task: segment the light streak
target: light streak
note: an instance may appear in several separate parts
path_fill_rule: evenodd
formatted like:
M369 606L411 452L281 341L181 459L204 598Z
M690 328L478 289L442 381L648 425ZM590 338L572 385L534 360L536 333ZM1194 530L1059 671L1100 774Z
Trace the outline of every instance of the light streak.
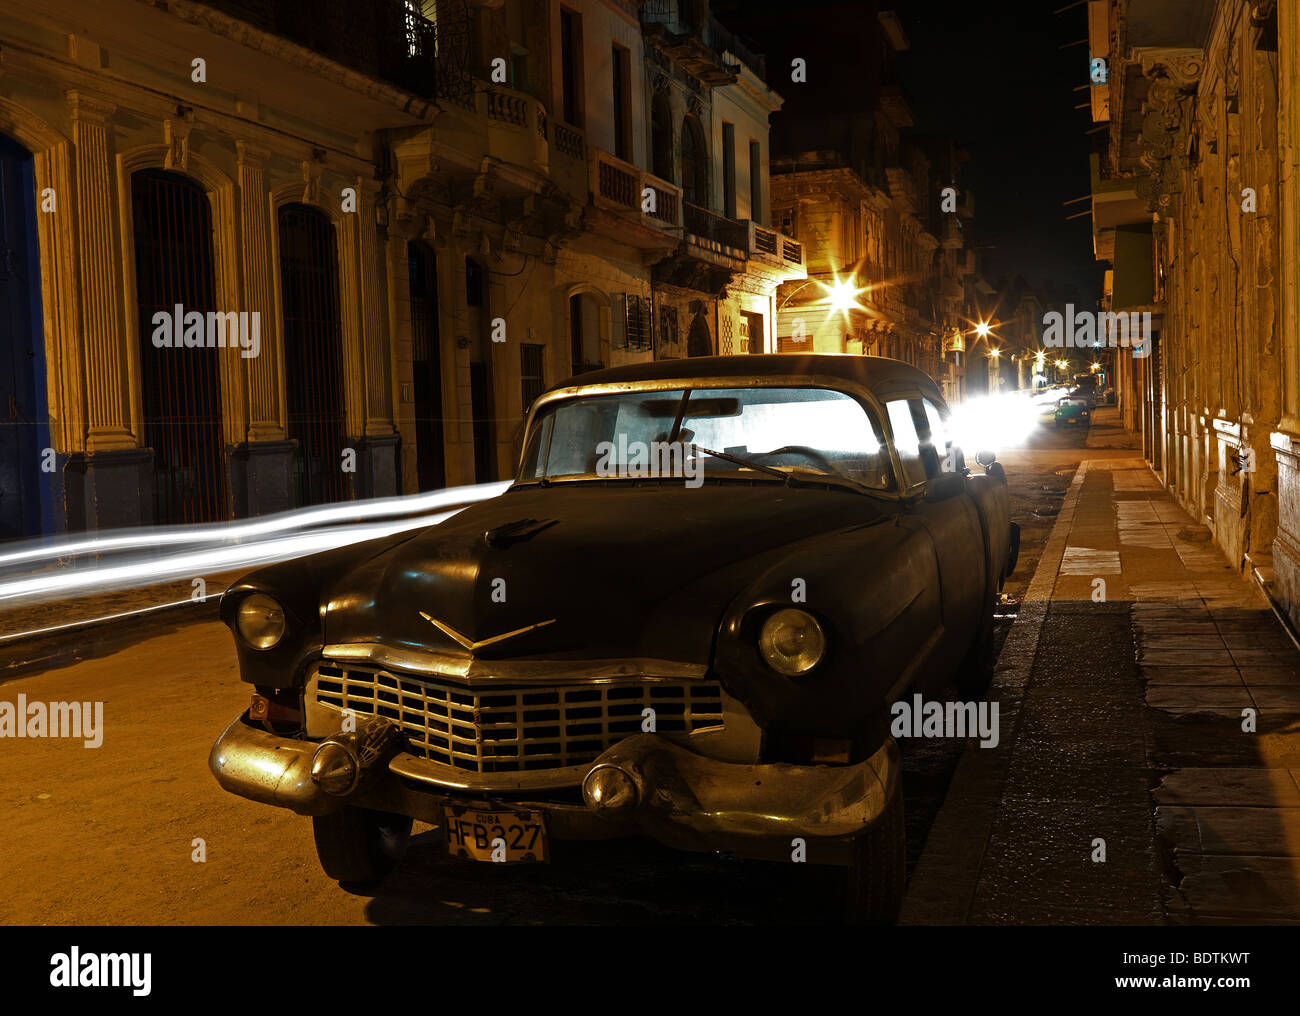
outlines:
M212 541L242 541L285 532L360 520L424 513L441 508L487 499L503 492L511 484L503 482L450 488L411 496L350 502L299 509L257 519L179 527L119 530L97 535L78 534L58 542L46 540L0 552L0 569L16 564L109 551L177 546Z

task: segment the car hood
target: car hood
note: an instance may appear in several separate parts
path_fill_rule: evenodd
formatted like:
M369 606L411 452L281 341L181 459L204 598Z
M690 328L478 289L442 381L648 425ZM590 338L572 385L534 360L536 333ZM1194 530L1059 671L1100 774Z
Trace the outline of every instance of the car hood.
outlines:
M509 658L591 660L635 657L705 665L711 657L714 634L724 609L750 579L777 556L795 552L799 544L881 521L885 506L872 498L844 490L762 483L712 482L701 487L609 481L520 487L476 505L349 570L328 588L324 604L326 644L379 643L397 649L462 654L488 659Z

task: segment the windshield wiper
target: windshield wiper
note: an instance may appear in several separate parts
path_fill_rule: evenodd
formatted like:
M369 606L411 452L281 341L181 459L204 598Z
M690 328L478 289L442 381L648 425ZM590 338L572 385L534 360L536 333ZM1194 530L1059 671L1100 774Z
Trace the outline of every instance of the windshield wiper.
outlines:
M757 463L729 453L719 452L688 442L683 442L684 446L692 450L701 452L737 464L741 466L773 475L787 483L791 482L792 474L771 466Z
M800 478L804 482L824 482L835 485L841 485L860 493L879 498L882 492L872 488L841 473L826 473L806 471Z

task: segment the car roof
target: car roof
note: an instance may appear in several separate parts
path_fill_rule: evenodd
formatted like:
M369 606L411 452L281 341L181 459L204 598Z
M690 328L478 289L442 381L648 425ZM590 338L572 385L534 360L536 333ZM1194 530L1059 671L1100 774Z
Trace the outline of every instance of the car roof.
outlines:
M923 394L943 402L938 385L924 371L902 361L889 358L848 354L746 354L657 360L602 369L571 378L553 387L551 392L566 388L682 379L684 383L694 378L778 378L815 375L866 387L879 397L898 391L919 390Z

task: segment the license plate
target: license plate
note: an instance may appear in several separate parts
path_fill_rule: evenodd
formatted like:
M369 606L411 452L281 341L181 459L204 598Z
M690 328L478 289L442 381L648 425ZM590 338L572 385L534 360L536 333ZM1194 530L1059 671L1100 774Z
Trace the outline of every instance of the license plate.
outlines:
M458 806L445 806L444 811L446 845L451 855L470 860L500 863L546 862L548 858L547 831L543 814L539 812L504 810L484 811Z

